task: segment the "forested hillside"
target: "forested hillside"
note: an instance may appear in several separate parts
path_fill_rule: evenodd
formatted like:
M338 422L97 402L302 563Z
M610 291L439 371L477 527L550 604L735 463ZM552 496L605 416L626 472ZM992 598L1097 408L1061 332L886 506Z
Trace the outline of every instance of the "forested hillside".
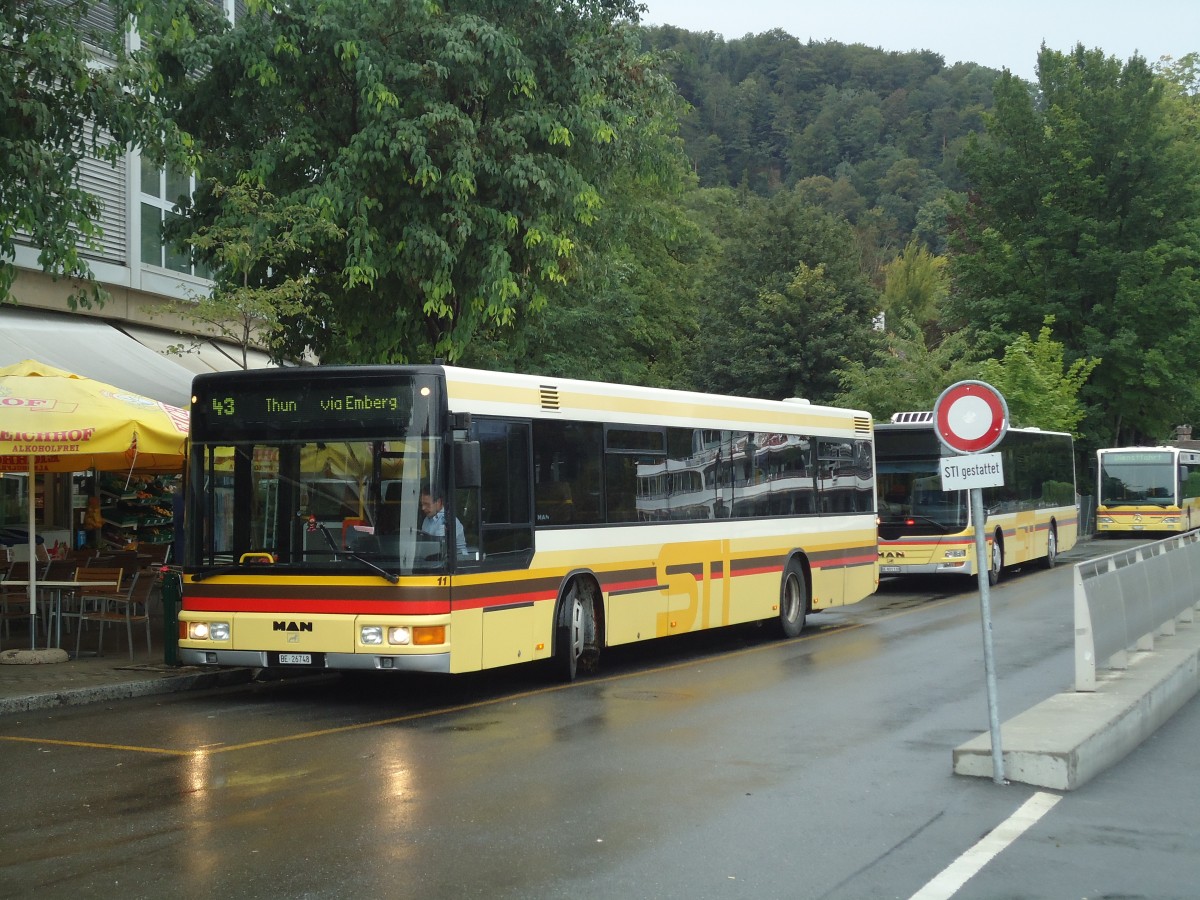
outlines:
M1016 423L1077 432L1084 446L1163 441L1200 412L1195 377L1198 311L1198 139L1196 57L1153 68L1137 56L1125 62L1085 48L1040 52L1037 85L973 64L946 65L936 53L891 53L859 45L803 42L780 31L732 40L662 26L643 31L645 46L659 57L687 105L678 132L695 185L672 197L639 196L633 205L667 227L653 239L623 245L624 263L597 293L570 291L539 320L521 364L577 374L776 397L795 395L865 407L882 418L897 410L926 408L953 380L986 376L1006 392ZM607 322L614 340L595 343Z
M690 109L681 120L680 133L701 187L740 187L766 196L782 188L799 188L803 196L860 227L871 229L879 242L890 248L903 247L914 234L933 247L939 246L946 190L962 190L966 184L955 163L967 135L984 130L983 113L992 107L992 86L999 72L972 64L947 66L940 55L930 52L893 52L835 42L804 42L779 30L735 40L659 26L645 31L647 46L667 53L667 69Z

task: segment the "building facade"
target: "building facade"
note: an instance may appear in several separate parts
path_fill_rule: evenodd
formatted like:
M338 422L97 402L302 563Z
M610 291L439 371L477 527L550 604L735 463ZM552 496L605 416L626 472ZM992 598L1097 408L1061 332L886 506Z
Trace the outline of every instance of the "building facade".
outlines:
M195 188L195 175L153 165L134 150L127 150L114 166L100 159L84 159L79 170L80 185L101 202L99 245L82 251L106 296L104 305L73 309L69 299L80 285L42 273L38 260L39 248L18 238L11 303L0 304L0 368L30 358L179 408L187 408L194 374L242 368L242 349L210 334L198 333L194 322L167 311L173 301L190 302L207 295L213 284L188 253L162 240L162 225L178 214L173 197L190 196ZM78 543L87 498L98 491L99 473L37 476L32 485L27 474L7 473L0 476L0 547L13 546L12 556L21 557L22 543L11 538L27 533L29 503L35 503L38 533L47 546ZM87 26L114 30L118 25L105 3L89 7ZM232 23L244 12L244 0L216 0ZM267 353L252 349L248 355L251 368L271 365ZM0 571L7 555L0 551Z

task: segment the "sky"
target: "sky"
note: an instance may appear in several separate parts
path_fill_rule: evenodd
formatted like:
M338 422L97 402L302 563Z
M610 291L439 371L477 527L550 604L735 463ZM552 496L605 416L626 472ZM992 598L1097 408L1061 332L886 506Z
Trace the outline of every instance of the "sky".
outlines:
M805 42L833 40L848 44L859 43L892 51L927 49L941 54L948 63L973 62L997 69L1007 68L1023 79L1034 80L1037 54L1042 43L1055 50L1070 51L1078 42L1125 61L1136 52L1153 64L1166 54L1176 59L1200 49L1200 0L1040 0L1003 0L981 4L978 0L852 0L842 3L801 0L644 0L643 25L672 25L695 32L713 32L731 39L779 28Z

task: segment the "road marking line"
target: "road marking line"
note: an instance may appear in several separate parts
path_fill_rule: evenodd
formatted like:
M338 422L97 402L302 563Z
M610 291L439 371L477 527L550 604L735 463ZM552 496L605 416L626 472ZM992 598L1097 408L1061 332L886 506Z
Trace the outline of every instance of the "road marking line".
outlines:
M149 753L163 755L188 756L194 755L194 751L141 746L103 743L97 742L52 739L15 736L0 736L0 740L6 741L46 745L116 750Z
M1063 798L1059 795L1037 792L1031 797L1006 820L989 833L918 891L910 900L948 900L971 878L1038 821Z

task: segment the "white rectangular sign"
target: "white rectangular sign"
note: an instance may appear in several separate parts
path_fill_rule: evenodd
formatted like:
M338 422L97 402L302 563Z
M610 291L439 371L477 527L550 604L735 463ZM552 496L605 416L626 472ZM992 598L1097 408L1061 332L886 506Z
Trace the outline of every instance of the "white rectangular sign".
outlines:
M986 453L945 458L940 459L942 490L954 490L1001 486L1004 482L1001 453Z

